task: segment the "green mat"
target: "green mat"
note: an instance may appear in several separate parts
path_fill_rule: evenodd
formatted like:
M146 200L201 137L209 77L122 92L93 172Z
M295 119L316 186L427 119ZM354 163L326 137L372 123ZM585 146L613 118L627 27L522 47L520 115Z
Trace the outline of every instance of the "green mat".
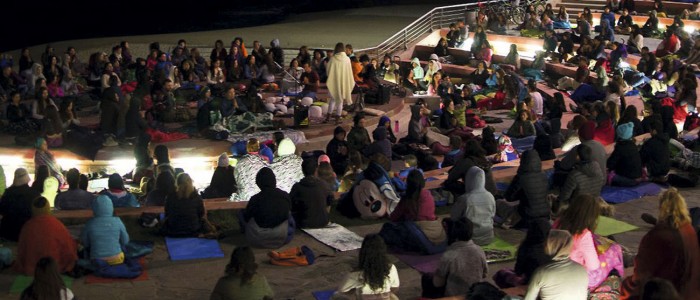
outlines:
M514 260L516 256L517 247L503 240L498 237L494 237L494 241L490 244L482 247L486 254L487 262L490 263L494 263L507 261Z
M29 286L30 286L33 281L33 276L18 275L15 279L11 286L10 290L10 294L16 295L20 294ZM63 275L62 274L62 278L67 288L71 288L73 282L73 278Z
M628 223L604 216L599 216L597 227L595 231L596 234L602 236L607 236L621 233L631 231L638 229L638 227Z

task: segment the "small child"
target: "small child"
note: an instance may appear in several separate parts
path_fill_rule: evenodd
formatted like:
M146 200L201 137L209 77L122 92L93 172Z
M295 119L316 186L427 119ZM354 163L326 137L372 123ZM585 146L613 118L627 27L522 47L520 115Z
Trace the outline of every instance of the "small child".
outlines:
M395 188L402 194L406 189L406 183L405 181L409 173L413 170L417 170L423 174L423 172L418 166L418 160L416 156L411 154L404 156L404 160L406 169L402 170L393 176L392 175L391 181Z

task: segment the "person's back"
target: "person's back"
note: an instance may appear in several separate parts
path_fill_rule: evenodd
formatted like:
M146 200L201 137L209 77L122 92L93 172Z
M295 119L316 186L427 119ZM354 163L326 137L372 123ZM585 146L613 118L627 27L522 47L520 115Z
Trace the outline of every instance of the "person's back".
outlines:
M660 122L654 121L651 126L652 128L652 138L644 142L639 152L640 154L641 160L647 170L649 177L662 177L667 175L670 169L670 151L668 147L669 138L666 134L662 132L663 128Z
M548 181L546 176L542 171L541 160L536 150L529 150L524 152L521 158L521 164L515 177L505 194L506 201L519 201L518 207L518 211L523 221L543 217L549 217L549 206L546 201L546 197L548 189Z
M316 171L317 163L317 159L311 158L305 160L302 164L302 170L305 176L301 181L293 185L290 193L291 205L291 211L295 221L300 228L318 228L326 226L329 222L328 215L328 209L333 199L332 195L323 181L314 175Z
M457 219L465 217L474 223L474 233L473 240L478 245L486 245L492 242L494 237L493 226L493 218L495 215L495 200L492 194L487 191L484 187L485 183L485 178L484 171L478 167L471 167L465 176L465 194L458 197L452 209L451 214L451 219Z
M620 140L615 144L615 148L607 161L608 170L614 171L617 175L624 176L631 179L636 179L642 177L642 165L640 156L635 143L633 140Z
M127 191L115 191L105 190L99 194L106 195L112 200L114 207L139 207L140 205L134 195Z
M260 192L251 197L244 213L245 221L247 222L254 219L258 226L262 228L273 228L287 221L289 216L291 202L288 194L276 187L276 180L272 171L268 168L264 168L257 173L256 182L260 188Z
M129 241L129 236L124 225L119 217L113 215L113 208L111 200L106 195L101 195L94 200L92 207L94 217L87 222L82 232L80 238L82 245L88 249L91 259L100 259L111 258L122 253L122 247L126 245Z
M592 160L592 149L582 144L577 147L576 150L580 161L568 175L559 195L558 200L560 204L565 206L568 205L569 201L579 194L589 194L593 196L600 196L602 188L605 183L605 178L601 169L596 162Z
M196 236L200 231L205 212L203 202L201 198L196 192L192 192L189 196L183 197L177 193L170 194L166 199L165 204L165 222L164 229L166 236Z
M362 153L366 147L370 145L371 141L370 140L368 131L363 127L353 126L348 134L347 139L348 146L349 150L353 150L358 151Z
M264 275L256 273L251 277L249 281L244 284L241 283L242 279L241 275L225 275L218 280L210 298L210 300L219 300L258 299L273 299L268 296L272 294L272 291Z
M13 241L17 240L22 227L31 217L31 201L40 195L33 190L26 183L19 185L12 184L4 193L0 202L0 214L2 218L0 222L0 237ZM29 179L25 169L24 177L25 175L28 183ZM15 175L17 179L17 171Z
M452 233L450 239L455 239L440 259L440 262L433 278L433 284L436 286L445 286L444 296L454 296L465 295L473 284L484 280L488 274L488 267L485 254L483 250L471 240L473 227L469 220L462 219L453 224L453 231L461 232L457 234ZM468 232L466 236L462 231Z

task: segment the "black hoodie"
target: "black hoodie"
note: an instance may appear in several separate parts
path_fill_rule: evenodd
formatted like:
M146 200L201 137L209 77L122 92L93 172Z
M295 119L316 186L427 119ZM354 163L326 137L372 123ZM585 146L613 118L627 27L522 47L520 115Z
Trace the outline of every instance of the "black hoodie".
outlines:
M667 175L670 169L670 151L668 147L669 141L669 137L664 133L657 133L643 144L639 152L643 166L646 166L649 177L658 177Z
M307 176L293 186L290 192L292 214L299 228L318 228L326 226L329 221L327 208L329 207L333 199L333 195L328 188L326 183L314 176Z
M291 201L288 193L276 187L276 179L272 170L266 167L260 170L256 177L256 183L261 191L255 195L251 197L249 202L244 212L244 218L247 223L252 217L260 228L273 228L287 221L289 216Z
M545 254L544 248L551 227L548 218L542 218L529 223L528 231L525 239L518 248L516 261L514 269L515 273L525 277L528 283L537 268L549 262L551 258Z
M537 150L528 150L523 153L521 157L521 163L516 174L504 195L506 201L520 201L518 207L518 211L524 222L537 218L547 218L549 215L549 206L546 200L548 189L548 181L546 176L542 171L541 161Z

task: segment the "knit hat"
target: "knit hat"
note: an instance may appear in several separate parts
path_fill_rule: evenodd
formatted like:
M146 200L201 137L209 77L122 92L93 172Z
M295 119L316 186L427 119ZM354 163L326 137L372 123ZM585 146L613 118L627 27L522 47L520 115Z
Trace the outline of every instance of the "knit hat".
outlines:
M632 138L633 134L634 125L631 121L627 123L621 124L616 128L616 132L619 139L622 140L628 140Z
M595 122L591 121L587 121L578 129L579 139L582 141L586 141L591 140L594 138L594 134L596 125Z
M40 137L35 140L35 148L39 149L45 141L45 139Z
M12 186L20 186L28 184L30 180L30 178L26 169L24 168L17 168L14 173L14 177Z
M219 157L217 166L220 167L226 167L230 165L229 159L227 153L222 153Z
M438 61L439 59L438 55L434 53L430 55L429 60L433 60Z
M32 216L37 216L51 213L51 207L47 199L43 197L39 197L32 201Z
M296 147L292 140L288 138L285 138L279 143L277 151L277 155L280 157L288 155L295 154L296 148Z
M385 115L383 116L381 116L379 122L378 121L378 126L386 126L386 123L391 121L389 117Z
M331 161L328 155L322 154L324 155L319 156L318 159L318 164L322 163L323 162L331 163Z
M419 67L420 65L420 60L416 57L414 57L411 61L412 65L414 63L418 65Z

